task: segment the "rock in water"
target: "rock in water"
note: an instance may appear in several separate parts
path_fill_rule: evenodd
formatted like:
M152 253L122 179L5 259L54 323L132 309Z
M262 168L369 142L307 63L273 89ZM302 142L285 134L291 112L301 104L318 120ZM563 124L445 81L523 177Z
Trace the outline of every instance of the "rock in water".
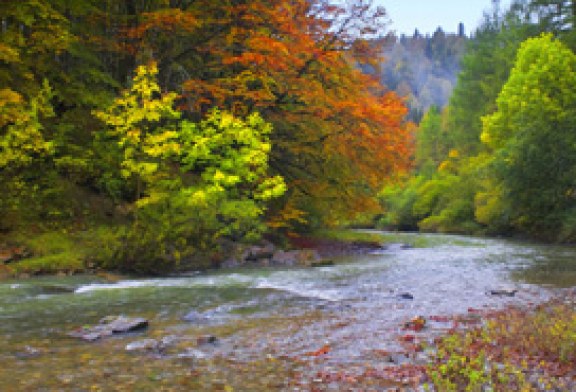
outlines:
M206 316L202 314L202 313L195 310L192 310L182 317L183 322L184 321L191 322L197 322L206 321Z
M414 298L414 296L410 293L406 292L398 295L398 298L403 299L409 300L413 300Z
M121 315L119 316L109 316L102 319L98 325L92 326L84 326L68 333L68 336L82 339L88 341L94 341L108 336L140 330L146 328L149 324L148 320L141 318L132 318Z
M133 318L122 316L118 316L117 318L108 323L103 325L114 333L124 333L138 330L146 328L148 325L148 320L141 318Z
M512 288L501 288L497 289L492 289L488 291L489 294L493 296L504 296L513 297L518 291L518 289Z
M143 340L138 340L130 343L126 345L125 349L127 350L125 351L153 351L158 349L159 347L159 343L157 340L153 339L141 339Z
M18 358L31 358L40 356L43 352L43 351L37 348L27 345L25 346L24 346L23 350L16 353L14 355Z
M405 323L404 324L404 329L412 330L413 331L418 332L420 331L425 327L426 323L426 319L422 316L416 316L410 320Z
M218 343L218 338L212 335L202 335L204 336L199 336L197 339L197 345L199 346L211 344L214 345Z
M62 285L53 285L48 284L44 285L40 285L35 288L35 291L37 291L39 295L50 295L67 294L74 293L75 288Z
M205 353L197 349L191 348L187 348L185 351L177 355L178 358L183 358L200 359L204 359L208 356Z

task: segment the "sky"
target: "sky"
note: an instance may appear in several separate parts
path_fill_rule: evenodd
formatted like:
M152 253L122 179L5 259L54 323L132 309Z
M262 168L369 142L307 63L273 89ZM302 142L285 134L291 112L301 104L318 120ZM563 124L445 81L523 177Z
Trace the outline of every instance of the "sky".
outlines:
M388 27L388 31L395 30L397 35L404 34L412 36L416 27L423 36L428 33L432 34L440 25L446 33L455 33L460 22L464 23L465 33L468 35L473 32L482 20L484 11L492 9L492 0L376 0L374 4L383 5L385 8L389 18L392 22ZM501 8L504 9L510 4L510 0L501 0Z

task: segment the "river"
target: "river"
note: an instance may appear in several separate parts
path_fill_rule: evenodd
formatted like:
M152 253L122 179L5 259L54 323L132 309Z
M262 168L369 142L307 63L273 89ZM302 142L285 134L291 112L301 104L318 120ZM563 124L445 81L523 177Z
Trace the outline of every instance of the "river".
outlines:
M411 333L413 341L424 344L451 327L445 316L469 316L477 310L500 309L506 306L539 303L576 284L576 248L460 236L407 233L383 234L388 243L411 244L411 248L396 246L368 255L337 259L335 265L315 268L276 269L272 268L225 270L182 277L150 279L122 279L111 284L95 276L47 277L0 282L0 391L234 391L383 390L392 385L382 374L402 362L406 347L404 323L417 315L429 320L425 330ZM106 316L119 314L146 318L151 322L147 330L89 342L69 337L67 333L83 325L93 325ZM125 346L145 339L171 343L146 351L128 351ZM504 288L518 290L514 296L491 295L489 291ZM425 352L406 356L406 362L417 363L426 359ZM366 377L368 368L372 377Z

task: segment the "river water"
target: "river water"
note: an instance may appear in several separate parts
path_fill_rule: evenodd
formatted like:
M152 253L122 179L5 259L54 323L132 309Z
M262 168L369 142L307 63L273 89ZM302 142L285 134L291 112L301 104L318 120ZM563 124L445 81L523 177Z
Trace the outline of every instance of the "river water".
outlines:
M453 316L469 317L478 311L542 302L576 284L576 250L572 247L548 246L502 240L431 234L383 234L386 243L411 244L409 249L392 245L374 254L337 259L335 265L316 268L274 269L270 268L227 270L182 277L150 279L122 279L111 284L94 276L52 277L0 282L0 391L233 391L384 390L393 384L380 374L404 361L414 363L425 359L425 353L406 355L406 341L425 344L453 326ZM147 318L151 323L145 331L89 342L71 338L67 333L81 326L97 324L102 317L119 314ZM126 345L144 339L171 341L166 347L140 351L126 351ZM417 315L430 320L422 332L405 331L405 323ZM489 291L504 288L518 290L514 296L493 296ZM216 342L206 342L206 336L215 336ZM371 369L371 377L366 377L366 369Z

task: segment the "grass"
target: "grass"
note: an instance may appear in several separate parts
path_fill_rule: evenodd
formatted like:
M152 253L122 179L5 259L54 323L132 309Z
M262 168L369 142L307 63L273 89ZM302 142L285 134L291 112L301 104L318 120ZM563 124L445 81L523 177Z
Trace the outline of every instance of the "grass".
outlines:
M70 273L80 271L85 269L84 258L85 260L86 250L83 243L73 236L64 231L51 231L40 234L29 236L21 233L12 238L11 242L19 243L31 252L32 256L12 263L7 266L13 275L20 275L24 274L33 275L57 273L59 272Z
M38 234L22 233L14 234L8 238L3 238L1 242L17 244L28 250L32 256L4 265L0 274L4 277L28 275L35 275L65 273L70 274L84 271L92 267L91 261L110 251L106 246L110 241L113 232L110 227L101 226L90 230L71 232L64 230L56 230L48 231Z
M312 238L322 240L331 240L341 242L346 242L350 243L354 242L367 243L372 243L376 242L381 243L385 241L385 237L384 234L350 230L348 229L328 229L324 230L319 230L315 232L311 235Z
M25 274L34 275L56 273L72 273L81 271L85 269L84 261L77 255L66 252L62 252L62 253L25 259L15 263L10 267L14 274L19 275Z
M320 230L313 233L311 237L317 239L331 240L341 242L354 243L365 243L369 244L373 243L386 244L406 244L412 247L419 248L423 248L436 246L446 242L446 238L436 241L429 236L423 235L416 233L399 233L383 232L364 230L336 229L330 230Z

